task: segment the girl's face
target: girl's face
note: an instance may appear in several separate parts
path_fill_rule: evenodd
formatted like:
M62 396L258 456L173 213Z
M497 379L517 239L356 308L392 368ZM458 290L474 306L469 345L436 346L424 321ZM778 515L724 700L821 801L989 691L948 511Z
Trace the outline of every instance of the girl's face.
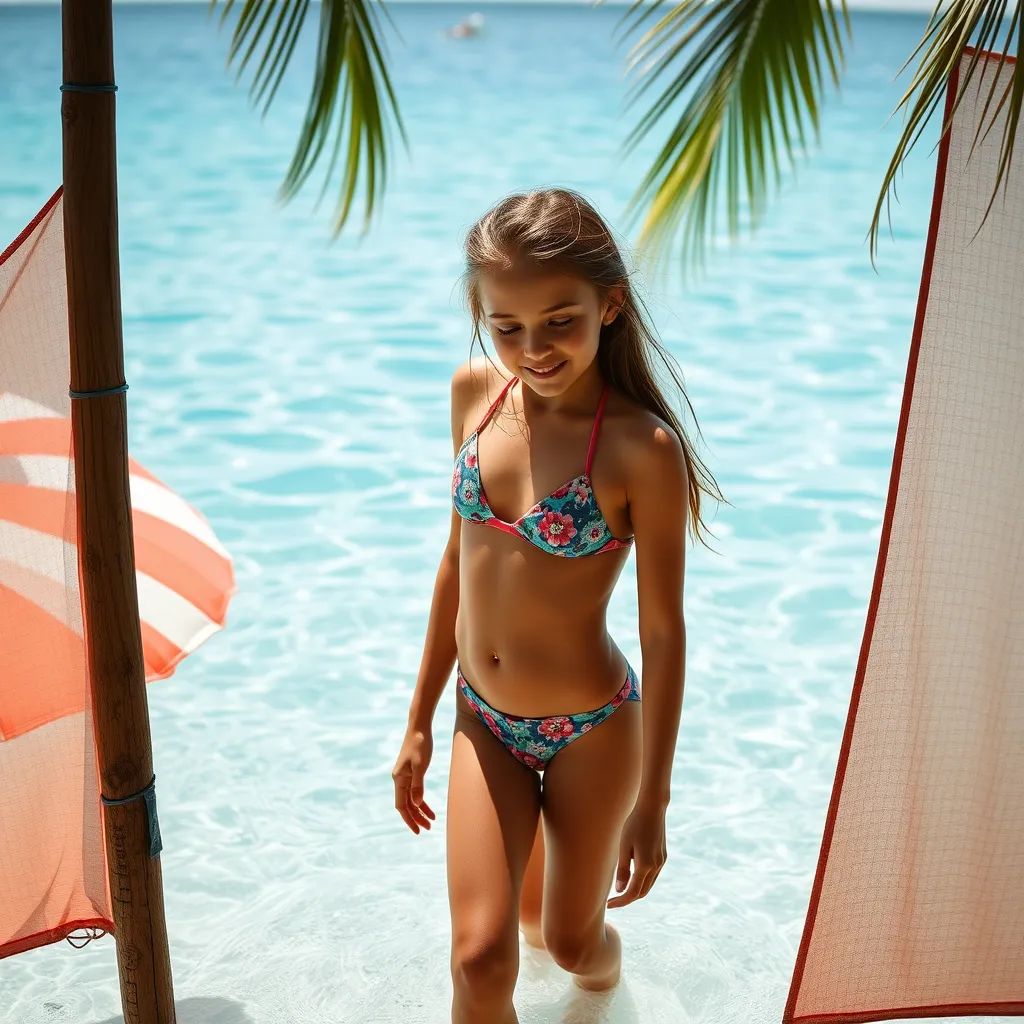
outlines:
M531 269L481 273L478 283L484 321L499 359L510 372L527 383L539 394L549 397L561 395L591 367L597 355L601 326L614 320L624 296L621 288L612 288L607 298L602 299L596 287L584 279L569 274Z

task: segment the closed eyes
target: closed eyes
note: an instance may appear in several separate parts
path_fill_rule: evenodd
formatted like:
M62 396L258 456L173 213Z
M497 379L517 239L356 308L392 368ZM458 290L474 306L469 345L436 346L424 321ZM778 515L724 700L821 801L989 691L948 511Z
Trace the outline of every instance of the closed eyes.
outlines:
M574 317L568 317L557 321L553 320L549 321L549 325L556 328L565 328L572 324ZM518 326L504 330L499 327L495 328L498 334L505 336L511 335L520 329Z

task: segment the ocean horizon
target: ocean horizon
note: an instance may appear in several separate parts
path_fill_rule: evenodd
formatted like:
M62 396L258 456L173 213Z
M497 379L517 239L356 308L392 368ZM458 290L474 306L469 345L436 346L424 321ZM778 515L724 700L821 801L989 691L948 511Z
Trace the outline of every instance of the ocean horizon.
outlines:
M522 4L589 6L603 5L610 6L630 6L635 0L558 0L386 0L385 6L396 4L432 4L442 2L457 3L469 6L487 7L492 5L509 3ZM934 7L932 0L848 0L848 9L854 10L891 11L895 13L929 13ZM195 4L209 7L208 0L113 0L115 7L127 5ZM61 0L0 0L0 6L35 6L46 5L59 6Z

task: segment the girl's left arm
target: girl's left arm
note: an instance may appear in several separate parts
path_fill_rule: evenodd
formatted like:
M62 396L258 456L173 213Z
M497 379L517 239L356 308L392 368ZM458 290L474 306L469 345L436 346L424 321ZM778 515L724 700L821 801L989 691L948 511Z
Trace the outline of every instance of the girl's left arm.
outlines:
M675 433L659 425L632 463L633 486L628 497L635 542L640 636L642 659L643 769L638 804L666 807L670 798L671 773L683 698L686 645L683 599L688 492L687 469L680 442Z
M674 432L659 424L631 453L627 493L635 541L642 668L642 711L643 753L641 784L634 809L622 829L615 889L621 894L608 901L608 907L623 906L646 895L658 876L666 859L665 818L671 790L671 774L683 698L686 642L683 608L683 587L688 496L687 470L681 444Z

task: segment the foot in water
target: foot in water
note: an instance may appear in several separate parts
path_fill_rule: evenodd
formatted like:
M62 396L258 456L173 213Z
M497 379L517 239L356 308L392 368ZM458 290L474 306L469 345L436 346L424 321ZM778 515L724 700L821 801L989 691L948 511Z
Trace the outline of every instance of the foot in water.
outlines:
M602 992L610 990L619 983L621 972L621 940L617 931L611 924L605 924L606 946L600 961L595 970L585 975L573 975L574 982L579 988L592 992Z

